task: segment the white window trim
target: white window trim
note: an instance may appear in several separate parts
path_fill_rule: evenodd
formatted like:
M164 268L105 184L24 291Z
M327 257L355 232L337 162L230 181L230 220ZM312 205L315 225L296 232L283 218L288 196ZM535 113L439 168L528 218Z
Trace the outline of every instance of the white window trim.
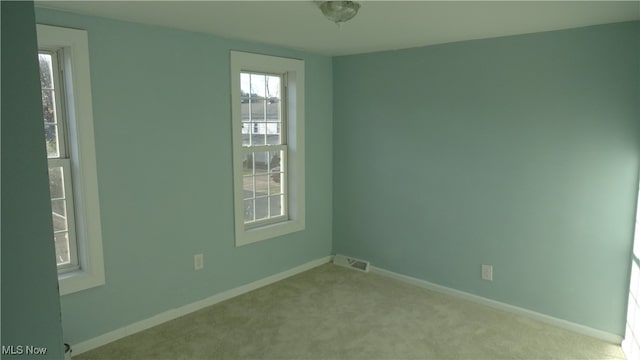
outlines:
M304 69L304 61L300 60L241 52L231 51L230 55L233 149L234 201L235 241L236 246L241 246L299 231L304 230L305 226L305 174L304 161L305 157L304 136L304 90L305 86ZM280 74L287 74L286 100L287 123L288 168L287 175L289 219L284 221L257 227L247 227L244 223L242 154L240 83L240 75L241 71Z
M91 91L90 80L88 38L87 31L37 24L38 47L46 49L61 49L64 53L64 83L66 98L67 119L71 165L73 177L74 200L78 257L80 269L76 271L58 274L60 296L105 284L105 276L102 243L101 221L99 203Z

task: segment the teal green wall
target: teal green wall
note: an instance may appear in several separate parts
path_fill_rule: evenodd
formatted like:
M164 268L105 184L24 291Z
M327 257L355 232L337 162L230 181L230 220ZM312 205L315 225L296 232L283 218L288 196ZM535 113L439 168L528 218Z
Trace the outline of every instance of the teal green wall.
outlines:
M622 335L640 154L639 22L457 43L390 52L332 58L199 34L36 8L37 22L88 30L99 185L107 285L61 297L64 341L76 343L335 252L371 260L376 266ZM229 53L232 49L305 59L306 67L307 227L306 231L235 249L233 234L229 80ZM24 247L34 247L31 256L46 257L54 252L50 243L35 246L32 239L50 237L44 152L31 153L36 142L36 123L6 122L5 114L28 116L24 108L2 106L2 155L2 253L20 253ZM30 309L31 304L6 294L6 289L31 281L43 286L28 291L48 293L33 300L48 306L17 326L26 332L29 319L48 322L41 337L54 341L58 303L50 294L56 270L30 267L19 274L4 270L21 262L3 254L2 335L19 314L5 315L6 301ZM23 5L12 25L24 27L13 47L31 46L13 60L27 66L34 51L29 5ZM7 160L6 145L23 146L30 161ZM478 276L482 262L495 265L495 282L482 282ZM18 225L37 213L40 218L29 222L35 226L7 229L7 216L15 216ZM194 253L205 253L205 269L193 272ZM5 1L2 5L3 77L5 72ZM36 81L14 84L37 95ZM6 168L21 176L5 180ZM26 96L16 95L11 101L21 105ZM12 327L12 339L25 339Z
M334 164L333 251L369 260L376 266L623 336L640 154L639 64L640 23L635 22L456 43L397 51L334 58ZM480 264L494 264L494 282L480 280Z
M106 285L61 297L64 334L66 342L76 343L170 310L331 254L332 168L332 58L182 31L40 9L36 9L36 22L88 30L97 163L106 277ZM238 248L234 246L233 217L229 53L231 49L304 59L306 68L306 231ZM203 252L205 269L193 271L193 256Z
M2 285L1 302L1 346L14 346L16 352L28 345L47 348L46 356L37 358L61 359L63 355L59 296L58 294L49 190L40 89L33 2L13 2L1 1L1 104L1 184L1 209L2 219L1 238L1 281ZM25 358L25 355L8 356L3 354L2 358Z

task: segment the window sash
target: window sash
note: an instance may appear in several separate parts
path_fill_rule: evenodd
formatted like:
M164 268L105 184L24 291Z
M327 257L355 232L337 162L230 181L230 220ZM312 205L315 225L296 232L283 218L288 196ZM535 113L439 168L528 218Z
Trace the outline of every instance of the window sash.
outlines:
M65 232L68 234L69 262L57 265L58 273L64 273L74 271L79 269L79 264L77 250L77 244L76 227L73 190L72 184L71 165L71 159L49 159L48 163L49 169L60 168L62 169L63 179L63 185L64 193L63 197L52 198L52 207L54 201L58 201L63 200L66 208L66 231L56 231L54 227L54 235ZM54 216L53 209L52 211L52 217Z
M48 157L49 159L54 158L69 158L68 135L67 129L66 112L64 105L65 103L64 99L65 95L64 83L61 79L63 78L61 64L63 63L62 58L63 54L61 50L55 50L41 49L38 54L45 54L51 56L52 74L52 81L53 87L45 90L53 90L54 94L54 108L55 124L57 127L58 157Z
M252 155L258 153L267 153L276 151L284 153L280 160L280 176L281 192L276 196L281 196L281 215L271 216L270 212L271 208L270 203L271 200L268 200L267 211L268 217L255 220L255 199L257 198L255 194L255 184L253 191L253 196L247 199L243 198L238 200L242 202L240 205L246 210L244 202L250 199L254 200L252 212L254 212L253 216L254 220L244 220L245 229L251 229L267 225L289 220L288 197L289 197L288 184L288 160L288 149L287 145L263 145L261 146L241 147L242 159L246 158L246 155ZM269 165L267 175L270 179L273 171ZM270 199L273 195L268 193L266 198ZM255 171L251 176L255 179L256 176Z
M64 202L65 214L66 230L56 230L55 225L53 229L54 241L57 235L67 233L67 246L69 255L68 262L58 264L58 252L56 243L56 261L58 273L62 274L78 270L79 266L75 214L72 168L68 144L67 123L67 115L64 105L64 98L65 90L62 73L63 55L62 50L48 49L40 49L38 53L51 56L51 73L52 75L51 88L42 88L42 91L52 91L54 103L54 126L56 127L58 152L58 156L48 157L48 166L50 171L57 168L62 169L62 176L63 182L62 186L64 195L62 198L51 198L52 212L52 221L55 221L59 214L54 213L54 202Z
M244 75L253 75L269 77L276 77L280 78L280 90L279 88L280 98L278 104L279 107L280 117L279 121L269 121L268 119L254 120L252 117L252 109L249 110L249 121L242 121L243 125L248 125L249 144L242 144L243 147L263 146L261 145L252 145L254 125L263 124L275 123L280 125L280 140L279 144L268 144L265 139L265 144L270 145L285 145L288 143L287 130L288 126L287 125L287 74L285 73L279 73L259 71L243 70L239 74L240 78ZM250 105L253 101L250 93L250 97L248 99ZM266 97L262 101L269 101Z

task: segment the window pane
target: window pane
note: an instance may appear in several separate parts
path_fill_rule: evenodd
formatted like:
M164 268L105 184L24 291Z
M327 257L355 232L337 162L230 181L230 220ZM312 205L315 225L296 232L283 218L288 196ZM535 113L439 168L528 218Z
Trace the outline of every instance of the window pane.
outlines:
M60 166L56 167L49 167L49 179L50 195L52 199L59 199L65 197L64 190L64 184L63 167Z
M281 172L276 172L275 170L271 173L270 178L270 194L272 195L279 194L283 193L283 182L281 181L284 177L284 174Z
M270 176L266 174L264 175L259 175L255 176L256 192L255 196L264 196L268 195L269 177Z
M243 179L243 198L246 199L250 199L254 197L255 197L254 192L254 177L252 176L244 176Z
M253 174L254 164L253 159L253 155L254 154L250 153L244 156L243 163L243 174L245 175L249 175Z
M266 219L268 216L268 200L269 198L265 196L266 197L260 197L255 199L255 214L256 220Z
M64 231L68 231L68 222L66 217L59 214L55 212L52 212L52 216L54 229L54 232ZM59 201L63 201L65 200L61 200Z
M264 145L266 144L265 139L266 127L265 123L252 122L250 126L251 134L251 143L250 145L256 146L260 145Z
M267 91L266 97L270 104L279 104L281 99L281 92L280 94L281 86L281 76L276 76L271 75L266 77L266 93ZM273 108L276 109L275 105Z
M55 243L57 266L62 265L70 263L69 254L70 252L69 247L69 243L68 232L55 234Z
M253 122L253 125L254 135L258 135L263 136L266 134L266 123L262 122Z
M276 168L280 167L281 165L281 159L283 155L283 151L270 151L269 154L270 161L269 163L269 167L270 171L272 171Z
M58 129L57 125L45 125L45 134L47 154L47 158L56 158L60 157L59 145L58 140Z
M251 98L256 100L265 99L265 82L266 76L262 74L256 74L250 73L250 86Z
M67 215L67 208L66 201L63 199L60 199L56 200L51 200L51 211L58 216L60 216L66 219Z
M266 138L267 145L278 145L282 144L281 137L279 134L269 134L266 136L267 140Z
M52 200L51 204L52 206L52 214L54 226L54 231L68 230L67 222L66 201L67 200L61 199L57 200Z
M281 139L281 135L280 131L281 131L280 123L266 123L267 143L267 144L272 145L278 145L282 144Z
M248 199L250 200L244 200L244 220L245 222L249 222L254 220L254 211L253 213L254 208L253 203L253 199Z
M249 117L249 109L250 87L250 75L247 73L241 73L240 87L241 93L242 113L242 121L248 121Z
M282 203L283 196L282 195L279 195L275 196L271 196L270 199L270 215L271 217L275 217L283 215L283 210L281 205Z
M268 174L268 169L269 161L268 152L254 152L253 154L254 158L255 174Z
M243 123L241 129L242 142L242 146L249 146L250 144L250 124L248 123Z
M267 135L279 135L280 133L280 123L276 122L267 122L266 125L266 129Z
M277 194L282 192L282 181L281 183L282 176L281 159L283 155L283 151L270 151L270 194Z
M242 98L241 101L241 121L243 122L247 122L251 121L250 114L250 107L249 98Z
M56 123L55 112L55 94L54 90L42 89L41 93L42 99L42 105L44 121L46 123Z
M262 97L258 99L251 99L251 117L252 121L257 122L264 122L266 119L266 102Z
M40 70L41 88L48 89L52 89L53 87L52 61L51 55L44 53L39 53L39 64Z
M243 129L246 125L246 133L248 134L250 130L250 127L244 123L249 123L252 121L251 112L251 107L252 105L249 98L242 98L241 101L241 120L243 123ZM245 131L242 132L245 133Z
M266 117L265 115L267 121L280 121L281 119L280 104L281 106L280 100L276 98L271 98L267 100L266 111Z
M267 92L267 101L265 117L268 123L266 124L267 144L273 145L282 144L281 121L282 121L280 92L281 78L277 76L267 76L266 80Z

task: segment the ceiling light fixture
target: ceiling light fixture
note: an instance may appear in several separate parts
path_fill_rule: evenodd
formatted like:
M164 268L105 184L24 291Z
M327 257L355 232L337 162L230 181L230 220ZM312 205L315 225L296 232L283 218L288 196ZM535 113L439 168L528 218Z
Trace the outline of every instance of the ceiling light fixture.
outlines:
M354 1L324 1L319 4L320 9L324 15L326 17L330 20L339 25L343 22L345 22L353 18L357 13L360 7L360 4Z

